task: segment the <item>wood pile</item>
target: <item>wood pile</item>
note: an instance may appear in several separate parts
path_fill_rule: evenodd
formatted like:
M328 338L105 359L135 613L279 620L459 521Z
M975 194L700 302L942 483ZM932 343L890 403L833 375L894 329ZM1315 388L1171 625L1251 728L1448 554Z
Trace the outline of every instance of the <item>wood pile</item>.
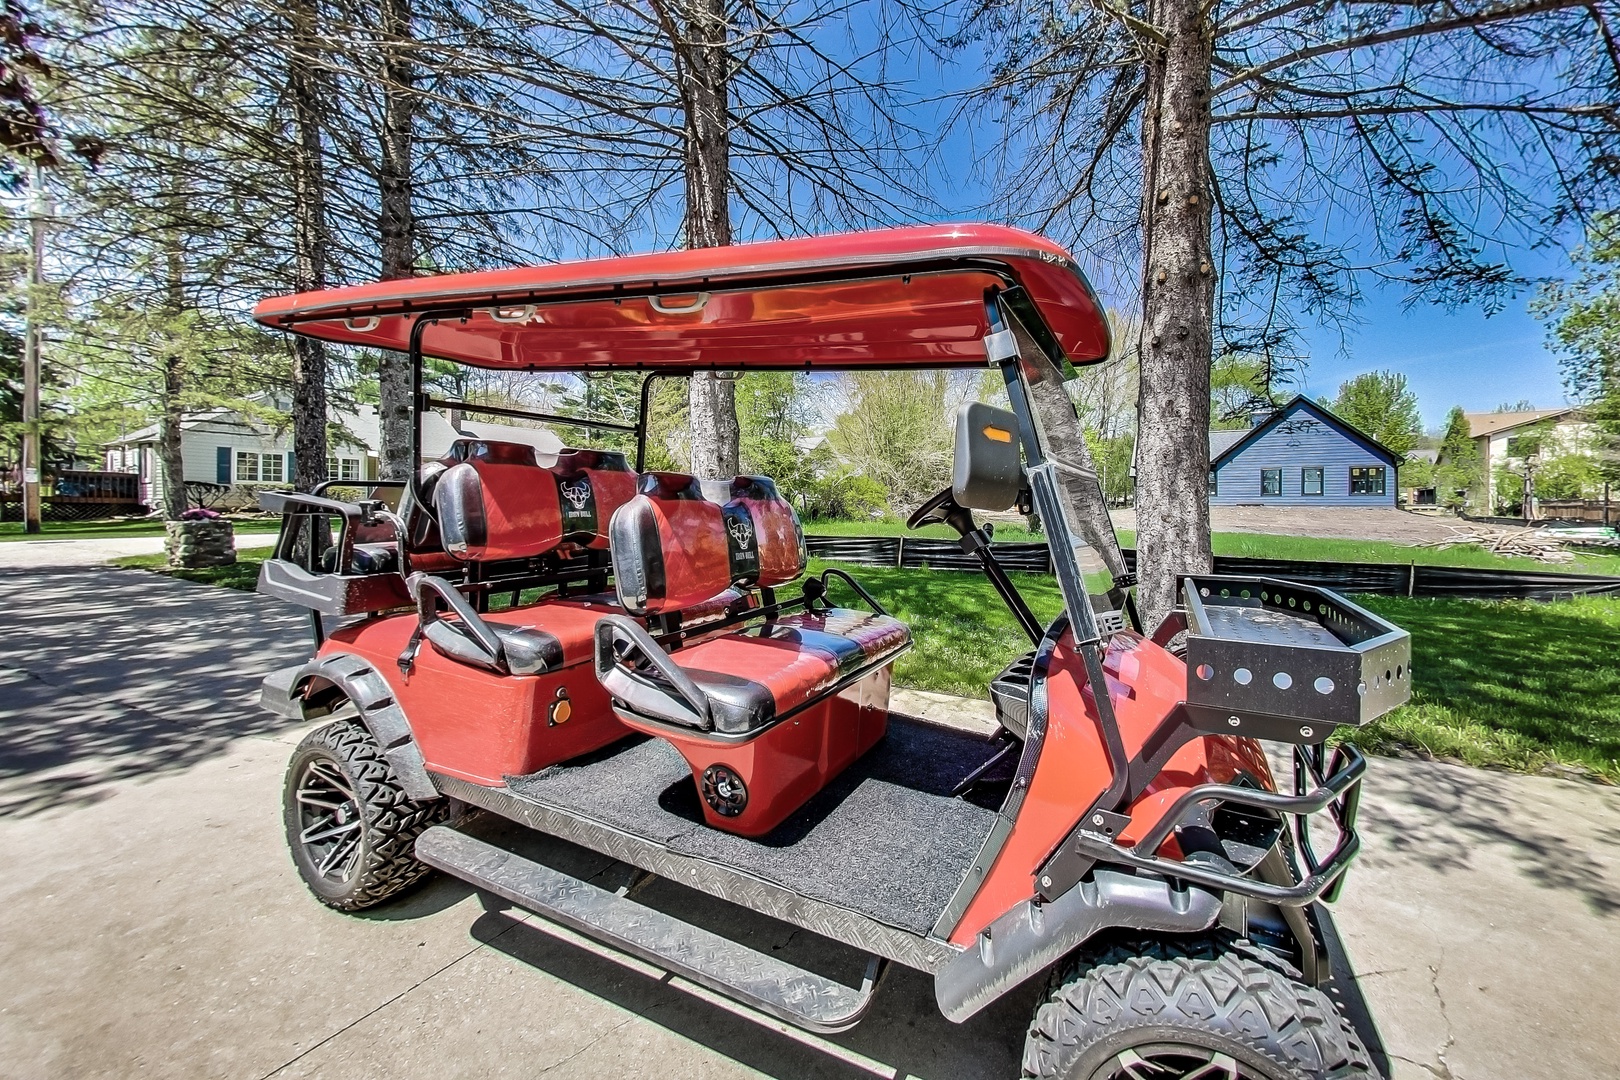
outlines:
M1468 545L1477 546L1499 556L1529 558L1550 563L1567 563L1573 561L1574 556L1566 547L1563 539L1535 529L1493 529L1475 524L1465 526L1451 525L1445 526L1452 535L1445 539L1426 543L1419 546L1441 549Z

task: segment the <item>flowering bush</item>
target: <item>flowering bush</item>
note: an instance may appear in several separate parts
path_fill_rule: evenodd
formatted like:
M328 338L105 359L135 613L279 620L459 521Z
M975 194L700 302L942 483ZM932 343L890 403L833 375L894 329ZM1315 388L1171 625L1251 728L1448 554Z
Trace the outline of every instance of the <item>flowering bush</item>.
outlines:
M219 519L222 515L215 510L199 507L195 507L186 510L180 516L180 520L187 521L202 521Z

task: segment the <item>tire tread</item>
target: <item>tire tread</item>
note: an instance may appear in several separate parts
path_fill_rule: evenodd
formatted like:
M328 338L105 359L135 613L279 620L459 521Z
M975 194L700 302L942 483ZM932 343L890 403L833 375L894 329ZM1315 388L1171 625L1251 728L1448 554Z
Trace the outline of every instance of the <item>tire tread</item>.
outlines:
M1055 971L1027 1034L1022 1074L1028 1080L1073 1080L1086 1052L1111 1033L1133 1027L1155 1030L1161 1042L1166 1028L1226 1040L1243 1047L1278 1077L1290 1080L1370 1080L1377 1076L1355 1031L1323 992L1302 983L1297 972L1279 957L1235 935L1212 935L1193 939L1121 938Z
M294 755L294 771L307 750L323 751L335 759L356 788L365 825L364 861L353 887L344 895L332 896L310 889L326 905L342 911L358 911L378 905L420 882L432 869L414 857L414 844L421 832L444 817L447 808L444 799L418 803L407 796L396 774L369 731L356 719L344 718L329 723L308 734L300 743ZM288 779L289 786L297 780L290 769ZM294 831L289 824L289 842Z

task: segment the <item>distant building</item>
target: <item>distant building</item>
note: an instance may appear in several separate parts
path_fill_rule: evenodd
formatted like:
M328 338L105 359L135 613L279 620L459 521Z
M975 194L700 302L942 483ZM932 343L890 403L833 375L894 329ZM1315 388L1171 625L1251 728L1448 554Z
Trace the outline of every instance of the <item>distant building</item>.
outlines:
M1438 490L1432 485L1432 466L1438 464L1439 450L1430 448L1421 448L1410 451L1407 456L1408 462L1424 462L1431 467L1429 471L1431 482L1430 486L1418 487L1406 481L1405 477L1401 478L1401 491L1408 505L1417 506L1435 506L1439 504Z
M1257 418L1248 430L1210 432L1209 496L1211 504L1322 505L1394 507L1401 457L1347 422L1303 396L1297 396L1277 410Z
M1497 505L1499 493L1508 503L1520 497L1520 492L1497 492L1496 475L1501 466L1521 467L1523 462L1513 454L1513 441L1533 426L1545 423L1550 427L1550 441L1557 450L1578 451L1584 449L1589 425L1579 419L1575 407L1566 407L1512 412L1466 413L1470 434L1478 448L1483 470L1483 509L1488 512Z
M260 488L290 488L293 466L290 403L267 394L250 400L276 415L278 422L223 407L185 414L181 422L181 447L185 482L214 484L232 490L227 505L252 505ZM327 473L330 480L361 481L379 477L380 431L376 407L361 404L351 411L332 410L329 422L344 434L331 440ZM472 421L431 411L422 414L422 453L425 460L443 457L454 440L467 437L527 443L543 454L556 454L564 444L551 429ZM162 501L163 479L158 462L158 427L155 423L103 445L105 469L139 475L140 502L154 508Z

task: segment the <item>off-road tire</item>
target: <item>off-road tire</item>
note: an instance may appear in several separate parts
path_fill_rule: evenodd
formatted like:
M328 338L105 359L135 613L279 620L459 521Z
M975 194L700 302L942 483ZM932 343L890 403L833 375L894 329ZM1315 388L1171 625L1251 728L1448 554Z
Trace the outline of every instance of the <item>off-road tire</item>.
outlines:
M414 843L423 830L447 816L447 800L417 802L407 797L399 780L369 731L355 719L345 718L328 723L308 734L299 744L289 764L284 791L284 823L293 860L299 874L314 895L328 906L345 911L358 911L394 898L426 877L432 869L414 857ZM343 839L356 838L358 851L342 857L336 869L349 868L346 874L322 873L312 849L300 838L311 826L306 805L299 801L300 782L304 781L313 762L327 775L337 774L355 797L343 814L348 819L335 827L359 822Z
M1191 939L1120 938L1056 971L1027 1031L1022 1076L1042 1080L1167 1080L1189 1075L1216 1080L1370 1080L1378 1077L1358 1036L1323 992L1307 986L1284 960L1232 935L1219 934ZM1224 1055L1215 1067L1175 1066L1178 1056L1189 1063L1209 1054ZM1133 1052L1145 1065L1127 1064Z

